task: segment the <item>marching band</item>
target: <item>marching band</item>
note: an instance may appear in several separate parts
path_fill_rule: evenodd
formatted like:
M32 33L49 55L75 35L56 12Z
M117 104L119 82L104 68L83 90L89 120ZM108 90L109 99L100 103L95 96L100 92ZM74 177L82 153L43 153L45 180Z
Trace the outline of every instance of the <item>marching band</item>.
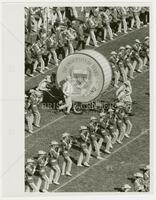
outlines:
M60 176L66 176L71 177L73 164L72 155L75 145L79 147L79 155L76 162L77 167L90 167L90 161L94 156L99 160L103 159L101 149L106 154L111 154L116 143L123 144L124 140L131 137L133 126L130 117L132 114L132 109L133 101L131 97L132 91L131 80L134 79L134 72L142 73L143 69L149 66L149 38L147 35L142 42L136 38L133 45L121 46L118 51L111 51L109 61L113 74L113 78L112 83L115 89L115 100L109 104L109 106L100 112L97 117L92 116L87 124L80 126L78 137L74 136L69 133L63 133L59 142L52 140L50 144L48 153L42 150L38 151L37 157L29 158L26 160L25 171L25 180L26 192L32 191L35 192L47 192L51 184L59 185ZM114 7L110 8L104 7L95 7L88 12L86 7L80 8L84 19L79 19L77 11L75 7L68 7L62 10L57 7L46 9L26 9L26 31L29 36L27 40L25 64L26 64L25 74L28 68L30 69L30 76L33 77L33 73L39 70L40 73L44 74L50 63L53 57L55 66L59 67L60 54L62 59L75 52L75 41L77 40L76 50L88 46L92 40L94 46L98 48L98 39L100 38L101 42L105 42L108 34L110 40L113 40L116 35L123 30L124 34L133 29L135 23L139 30L142 20L145 27L149 21L149 13L148 8L132 7ZM25 96L25 119L28 126L28 133L33 134L34 126L40 129L41 113L40 115L39 105L43 100L44 92L49 90L49 86L52 82L52 77L48 75L39 83L38 88L29 90L29 96ZM135 191L149 191L149 166L145 166L143 173L138 172L134 174L134 185ZM71 96L73 89L70 81L72 77L66 77L66 81L63 85L63 92L65 103L64 105L61 104L58 109L62 110L66 109L66 114L70 114L72 106L72 100ZM127 192L131 190L131 186L126 184L121 187L121 192ZM31 34L29 25L30 21L33 33L39 32L36 39L30 37ZM64 161L60 164L60 158ZM50 28L50 23L53 26ZM140 20L140 13L142 14Z

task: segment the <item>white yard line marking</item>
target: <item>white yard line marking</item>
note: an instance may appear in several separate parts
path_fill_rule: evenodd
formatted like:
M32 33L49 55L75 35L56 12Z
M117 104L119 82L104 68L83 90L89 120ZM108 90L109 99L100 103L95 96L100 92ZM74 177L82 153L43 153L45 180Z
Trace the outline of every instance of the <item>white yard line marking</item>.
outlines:
M52 191L53 192L55 192L64 187L78 178L87 172L91 169L103 162L106 161L107 161L107 159L121 150L125 147L127 146L142 136L146 134L148 134L149 130L150 129L146 129L146 130L142 132L131 140L122 146L117 149L109 155L104 158L103 160L99 160L99 161L92 165L88 168L77 175L69 180L70 181L65 182L64 184Z
M33 134L30 134L26 136L24 137L27 138L34 135L36 133L40 131L50 125L53 124L66 116L67 115L63 115L61 116L53 121L52 121L47 124L36 130L35 130Z
M39 74L36 75L36 76L28 78L29 79L25 80L25 82L29 82L28 81L33 79L39 76L46 75L44 74L39 73ZM53 71L56 67L55 65L53 68L49 69L46 71L44 72L46 73L50 71Z

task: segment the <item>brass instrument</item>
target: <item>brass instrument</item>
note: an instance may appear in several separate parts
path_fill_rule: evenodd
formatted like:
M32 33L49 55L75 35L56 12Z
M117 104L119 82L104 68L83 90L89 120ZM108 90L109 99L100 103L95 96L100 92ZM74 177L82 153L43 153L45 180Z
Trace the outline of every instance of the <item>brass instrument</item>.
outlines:
M71 41L75 39L77 35L75 30L71 28L68 30L64 30L64 34L65 38L67 41Z
M89 138L89 132L87 130L87 136L86 134L85 142L87 142Z
M30 163L32 164L28 164L31 168L32 170L32 174L34 174L36 170L37 164L35 163ZM26 166L27 166L27 165L26 164Z
M67 143L68 145L69 150L70 149L73 143L73 139L70 137L68 137Z
M59 154L62 149L61 145L57 145L54 150L57 151L55 152Z
M73 143L73 141L72 137L68 136L70 137L65 138L64 143L67 149L70 149Z

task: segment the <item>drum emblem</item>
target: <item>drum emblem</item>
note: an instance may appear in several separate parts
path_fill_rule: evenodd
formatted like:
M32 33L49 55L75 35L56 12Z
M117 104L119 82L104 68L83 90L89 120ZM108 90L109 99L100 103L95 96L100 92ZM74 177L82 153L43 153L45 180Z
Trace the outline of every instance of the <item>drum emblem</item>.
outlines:
M66 77L70 75L71 77L73 89L72 96L72 100L75 101L84 102L88 102L93 100L96 98L109 86L111 78L111 70L109 64L105 58L104 56L93 50L92 51L87 50L85 51L81 51L78 53L70 55L67 57L61 62L57 72L57 81L59 85L64 79L65 81Z

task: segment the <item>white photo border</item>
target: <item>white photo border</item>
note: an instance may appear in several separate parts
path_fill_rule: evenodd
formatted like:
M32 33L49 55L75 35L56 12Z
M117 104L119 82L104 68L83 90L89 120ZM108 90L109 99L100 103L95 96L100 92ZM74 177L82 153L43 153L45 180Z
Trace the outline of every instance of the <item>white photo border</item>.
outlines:
M0 194L3 197L20 197L20 199L31 197L31 199L36 199L36 197L47 197L44 199L81 199L101 199L106 198L107 200L118 199L137 199L144 200L146 197L149 200L153 200L156 193L156 176L154 172L156 159L154 157L154 152L156 151L154 142L156 138L155 134L156 126L154 122L156 104L155 79L156 70L154 65L156 60L155 52L156 52L155 46L156 42L155 36L156 32L156 7L154 1L149 1L145 0L134 2L123 1L121 0L117 1L113 0L113 2L109 0L103 1L98 0L98 2L89 0L81 1L53 1L42 1L42 2L33 0L31 1L10 1L1 2L1 19L0 23L1 27L1 50L0 54L2 62L1 65L1 77L0 81L1 87L1 96L0 100L2 113L0 123L1 121L1 161ZM24 69L24 43L25 39L24 30L24 7L31 6L48 6L52 3L58 6L64 6L68 4L79 6L86 5L90 6L103 4L111 6L130 5L141 5L150 6L150 49L151 47L150 56L151 64L150 75L150 159L152 168L151 171L151 192L143 194L129 193L79 193L63 193L31 194L24 193L24 146L25 142L24 125L24 90L25 86Z

